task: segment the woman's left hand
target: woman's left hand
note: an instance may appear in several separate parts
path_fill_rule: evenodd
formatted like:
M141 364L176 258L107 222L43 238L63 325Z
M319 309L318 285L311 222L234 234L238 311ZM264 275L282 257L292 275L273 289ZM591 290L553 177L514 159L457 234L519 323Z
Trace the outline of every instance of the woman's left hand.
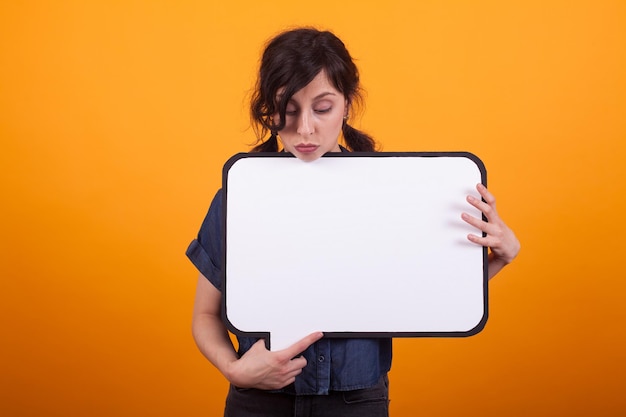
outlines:
M462 219L485 234L486 236L471 234L467 235L468 240L480 245L485 246L490 248L489 261L489 278L491 278L516 257L520 249L520 243L513 232L502 220L499 216L496 209L495 198L487 189L484 185L478 184L476 188L478 192L484 200L483 201L473 196L466 197L468 202L483 213L487 221L472 216L467 213L462 213Z

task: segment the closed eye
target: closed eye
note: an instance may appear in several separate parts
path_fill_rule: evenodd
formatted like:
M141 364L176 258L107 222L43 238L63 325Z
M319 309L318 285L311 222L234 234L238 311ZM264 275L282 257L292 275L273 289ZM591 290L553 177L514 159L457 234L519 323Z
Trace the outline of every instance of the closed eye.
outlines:
M315 109L314 111L319 114L322 114L330 112L332 109L332 107L327 107L329 108Z

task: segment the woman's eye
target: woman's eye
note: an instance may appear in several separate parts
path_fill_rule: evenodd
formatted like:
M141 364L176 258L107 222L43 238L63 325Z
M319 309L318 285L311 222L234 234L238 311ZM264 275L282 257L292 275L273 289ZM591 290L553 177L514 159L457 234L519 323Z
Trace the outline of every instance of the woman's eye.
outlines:
M315 112L321 114L331 112L329 111L333 108L331 107L327 107L329 108L323 108L315 109Z
M291 116L295 116L297 114L297 110L293 109L286 109L285 114Z

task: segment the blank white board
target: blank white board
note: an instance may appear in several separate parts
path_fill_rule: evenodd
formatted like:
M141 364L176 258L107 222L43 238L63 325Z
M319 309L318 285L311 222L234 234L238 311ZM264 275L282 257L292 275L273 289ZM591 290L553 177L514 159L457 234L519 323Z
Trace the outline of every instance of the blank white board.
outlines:
M481 161L470 153L344 153L331 153L313 162L304 162L288 154L272 153L237 154L225 164L223 178L225 217L225 235L223 313L230 329L240 335L264 337L272 350L281 350L314 331L323 331L327 337L469 336L481 331L487 321L487 249L469 242L466 237L468 233L481 233L461 220L461 212L467 212L479 218L483 215L466 202L467 195L479 196L475 188L477 183L486 183L486 172Z

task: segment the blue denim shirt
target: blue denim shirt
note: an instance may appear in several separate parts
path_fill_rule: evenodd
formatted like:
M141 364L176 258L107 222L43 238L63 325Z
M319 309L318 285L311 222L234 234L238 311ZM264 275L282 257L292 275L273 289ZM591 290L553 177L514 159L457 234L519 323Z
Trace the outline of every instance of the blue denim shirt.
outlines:
M344 391L372 387L379 381L380 377L390 370L392 355L392 341L388 338L360 339L332 338L324 338L311 346L301 355L307 359L307 364L302 373L296 377L296 382L280 391L300 395L308 395L312 394L323 395L331 391ZM186 253L188 257L201 273L220 291L222 287L222 241L223 232L222 209L222 194L221 190L215 195L197 238L192 241ZM258 339L238 336L239 349L238 354L243 355Z

